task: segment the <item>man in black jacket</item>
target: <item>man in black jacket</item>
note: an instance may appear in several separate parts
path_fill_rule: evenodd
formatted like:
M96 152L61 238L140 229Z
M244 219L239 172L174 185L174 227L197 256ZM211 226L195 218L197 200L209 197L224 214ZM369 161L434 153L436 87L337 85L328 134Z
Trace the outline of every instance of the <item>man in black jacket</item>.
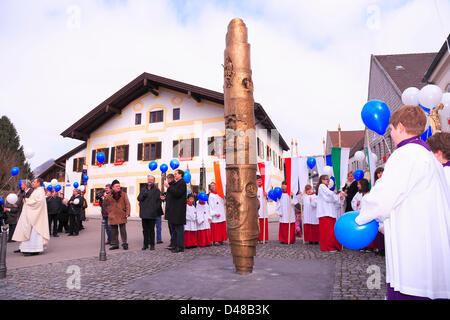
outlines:
M80 191L81 190L75 189L73 191L73 196L70 198L69 203L69 224L70 222L69 231L69 236L78 236L79 232L80 224L80 220L83 202L81 198Z
M142 219L143 235L144 240L142 250L146 250L150 244L150 250L155 250L155 226L156 218L162 215L161 200L161 194L160 190L156 187L155 182L155 177L150 175L148 177L148 185L141 189L140 193L137 198L139 202L140 208L140 218Z
M58 195L56 191L52 191L51 196L47 197L46 201L47 203L48 218L49 224L49 233L53 235L53 237L58 237L57 231L58 229L57 223L58 221L58 216L60 213L62 209L63 203L62 205L62 200ZM52 229L52 223L53 225L53 232Z
M69 208L67 204L66 205L66 200L64 200L64 195L61 193L59 197L61 198L61 205L62 203L61 209L58 215L58 227L57 231L58 233L62 233L64 228L64 233L69 233L69 227L68 223L69 219L69 212L68 214Z
M166 204L165 218L171 226L172 234L172 239L173 237L175 247L171 251L175 253L184 251L184 226L186 223L186 195L187 189L186 182L183 180L184 172L179 169L174 172L174 180L170 184L166 182L165 185L167 189L167 194L165 198Z

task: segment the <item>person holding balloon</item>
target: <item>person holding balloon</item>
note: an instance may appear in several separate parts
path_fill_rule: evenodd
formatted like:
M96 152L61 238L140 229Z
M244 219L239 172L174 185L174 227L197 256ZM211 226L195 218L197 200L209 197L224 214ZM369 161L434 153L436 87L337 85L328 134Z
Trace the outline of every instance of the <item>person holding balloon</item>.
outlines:
M21 242L19 249L23 254L25 256L29 256L36 255L43 252L45 246L49 243L50 239L48 221L47 207L44 189L41 187L43 182L41 178L37 178L32 181L33 191L29 197L23 199L23 208L13 236L12 240Z
M211 246L212 241L211 238L210 224L212 219L210 213L208 202L208 197L206 193L200 192L198 196L198 200L196 208L197 210L197 235L198 237L197 242L199 247Z
M334 252L342 250L342 245L337 240L334 233L334 227L337 217L337 212L336 207L346 195L344 192L337 194L330 190L328 187L330 180L329 176L325 175L319 176L319 181L316 186L317 200L317 218L319 219L320 251L325 251Z
M444 176L443 168L430 151L429 146L419 138L426 126L426 115L419 106L403 106L400 110L396 111L389 120L389 125L391 136L397 148L391 155L384 168L383 176L362 200L360 213L355 219L356 225L364 225L375 219L384 222L387 294L387 300L450 299L450 191Z
M295 213L295 204L299 203L298 195L294 197L287 193L287 184L284 180L281 187L282 193L277 202L275 211L279 216L279 239L280 243L285 244L291 244L295 243L295 224L296 220ZM291 196L293 199L291 200Z
M81 193L79 189L75 189L74 188L72 197L71 197L68 202L69 210L68 208L69 216L69 232L68 236L77 236L79 235L80 227L80 221L82 206L83 203L81 198Z
M49 230L50 234L54 237L59 237L57 233L58 227L58 216L59 216L63 206L62 200L58 195L58 194L54 188L50 196L46 198L48 215L49 223ZM52 224L53 226L53 231L52 228Z
M223 242L227 240L226 221L224 199L217 194L216 185L213 181L209 186L210 192L208 202L210 209L210 214L212 218L211 225L211 234L212 240L213 245L223 245Z
M313 244L318 244L320 240L319 225L319 221L317 217L317 195L314 193L311 185L305 185L305 191L302 197L303 208L304 228L304 241Z
M357 185L357 181L355 179L353 170L348 172L347 180L343 188L343 190L347 195L346 199L345 212L347 212L352 211L352 207L351 203L353 198L356 194L358 191Z
M259 222L260 232L258 238L259 243L262 243L264 241L268 241L268 214L267 199L268 193L264 192L263 185L263 181L261 176L257 174L257 183L258 189L257 196L259 203L258 216L259 214Z

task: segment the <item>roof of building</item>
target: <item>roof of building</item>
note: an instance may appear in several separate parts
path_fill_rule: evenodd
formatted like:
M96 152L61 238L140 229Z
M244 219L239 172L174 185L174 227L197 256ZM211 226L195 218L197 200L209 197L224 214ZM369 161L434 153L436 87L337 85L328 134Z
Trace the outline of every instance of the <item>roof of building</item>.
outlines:
M55 163L65 166L65 161L72 156L77 153L81 151L87 147L87 143L85 142L81 144L55 160Z
M363 137L351 148L349 156L351 159L357 151L360 151L364 149L364 141L365 137L363 134Z
M40 175L49 168L55 163L55 160L53 159L49 159L34 169L33 168L33 173L35 176L39 176Z
M395 85L401 94L407 87L414 87L421 89L424 85L422 80L437 54L436 52L432 53L397 54L393 55L377 55L373 56L379 63L384 70L386 74L392 81L393 85Z
M341 147L348 148L352 148L362 139L364 139L364 130L344 131L341 130ZM329 134L331 141L331 145L335 147L339 146L339 132L337 131L328 131L327 133Z
M220 104L224 105L224 94L220 92L210 90L174 80L147 73L143 73L119 90L72 125L60 134L63 136L86 141L91 133L101 125L118 113L131 102L146 93L151 92L155 95L159 95L158 89L162 87L183 93L189 95L198 102L203 99ZM261 105L255 102L254 106L255 112L255 121L260 123L268 129L277 129ZM280 134L280 144L283 150L289 150L289 147Z
M427 83L432 74L442 58L445 54L447 52L450 50L450 34L449 34L444 43L432 62L425 74L422 80L422 82Z

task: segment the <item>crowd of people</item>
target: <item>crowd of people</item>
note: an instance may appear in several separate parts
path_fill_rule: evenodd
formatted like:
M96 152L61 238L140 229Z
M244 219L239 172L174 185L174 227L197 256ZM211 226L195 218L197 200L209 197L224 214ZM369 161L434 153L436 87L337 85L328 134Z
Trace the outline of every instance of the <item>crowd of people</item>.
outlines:
M279 241L284 244L293 244L299 234L303 234L303 241L312 244L319 244L322 251L336 252L344 249L334 235L334 225L339 217L349 211L360 211L355 223L362 225L376 219L379 224L379 231L375 239L364 251L373 251L386 257L388 299L450 298L450 133L436 133L425 142L419 138L426 123L425 116L418 107L406 106L393 114L390 120L391 135L397 147L384 168L377 168L372 186L366 178L355 181L353 172L349 172L347 181L341 190L333 191L329 189L330 177L322 174L316 186L306 185L303 191L295 195L287 193L287 183L282 183L282 196L276 203L275 211L279 218ZM170 233L170 243L168 247L173 253L182 252L187 248L221 245L227 240L224 198L217 195L215 183L209 185L208 200L198 198L193 194L188 194L183 170L178 169L163 182L166 192L161 192L155 182L155 176L148 176L148 183L140 192L137 198L140 207L139 216L142 222L143 244L142 250L155 250L155 225L158 233L157 243L161 243L161 217L165 215ZM55 192L45 193L41 179L37 178L32 181L23 180L16 204L6 203L4 210L10 230L10 241L21 241L19 251L26 255L34 255L43 251L51 236L56 237L64 230L71 236L77 236L81 230L87 204L79 189L75 189L71 198L66 200ZM119 232L124 250L128 249L126 225L130 212L130 203L126 192L122 192L119 181L115 180L96 196L106 225L107 241L111 250L119 249ZM268 198L263 189L261 176L257 176L260 232L258 239L262 243L269 239L268 224Z

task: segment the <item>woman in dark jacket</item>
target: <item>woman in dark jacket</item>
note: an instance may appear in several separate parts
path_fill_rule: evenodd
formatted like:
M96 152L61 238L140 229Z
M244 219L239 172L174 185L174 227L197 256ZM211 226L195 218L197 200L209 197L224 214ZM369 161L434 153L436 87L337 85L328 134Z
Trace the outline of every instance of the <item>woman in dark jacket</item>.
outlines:
M174 174L175 179L170 185L166 182L165 186L167 187L166 204L165 218L172 227L173 232L172 237L175 243L175 248L172 249L172 252L184 252L184 226L186 223L186 196L187 188L186 183L183 179L184 173L181 169L177 169Z
M143 233L144 241L142 250L146 250L150 246L150 250L154 250L155 242L155 224L157 217L162 215L161 199L160 198L161 194L160 190L156 187L155 182L155 177L151 176L148 176L148 185L143 188L138 196L137 200L139 201L140 209L140 217L142 220Z

